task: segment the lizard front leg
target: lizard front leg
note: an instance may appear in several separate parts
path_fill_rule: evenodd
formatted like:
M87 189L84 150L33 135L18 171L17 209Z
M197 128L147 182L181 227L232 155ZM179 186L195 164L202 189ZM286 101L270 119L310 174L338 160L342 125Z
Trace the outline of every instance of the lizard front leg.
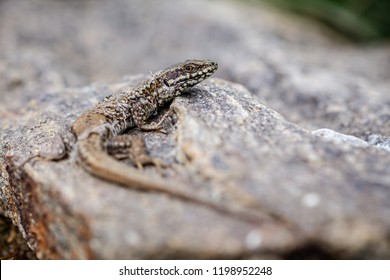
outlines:
M158 108L158 104L156 100L150 100L143 98L139 98L132 106L131 112L133 120L136 126L145 131L157 131L166 134L166 132L163 128L163 123L170 114L169 112L164 115L159 121L158 123L148 123L148 121L152 116L156 114Z
M137 124L137 121L136 124L141 130L146 131L156 131L165 134L167 134L167 131L163 128L163 124L167 118L171 117L172 115L172 111L169 109L161 118L157 123L143 123Z

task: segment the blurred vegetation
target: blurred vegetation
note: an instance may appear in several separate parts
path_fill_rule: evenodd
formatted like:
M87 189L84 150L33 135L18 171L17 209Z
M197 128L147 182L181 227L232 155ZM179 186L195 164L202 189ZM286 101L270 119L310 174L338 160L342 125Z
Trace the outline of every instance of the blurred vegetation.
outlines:
M319 19L351 38L358 41L371 41L383 39L390 37L390 0L265 0L266 2L286 8L293 11L312 16Z

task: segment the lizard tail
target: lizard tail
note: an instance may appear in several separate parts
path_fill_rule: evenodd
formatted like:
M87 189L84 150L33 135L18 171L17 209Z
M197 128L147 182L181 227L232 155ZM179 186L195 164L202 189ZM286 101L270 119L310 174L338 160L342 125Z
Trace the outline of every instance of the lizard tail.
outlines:
M91 133L89 136L78 141L78 153L79 163L90 173L102 179L129 187L147 191L154 191L162 193L190 202L202 205L229 216L235 216L241 219L254 223L264 222L264 216L255 216L237 209L231 209L231 208L198 198L193 194L176 189L162 180L152 179L146 177L136 170L116 160L107 154L104 148L104 139L97 133Z
M145 190L164 192L170 194L174 194L183 198L190 198L189 194L181 193L173 189L167 184L161 181L160 182L156 179L151 179L146 177L136 170L123 163L120 162L108 155L104 148L104 140L98 133L92 133L84 139L78 141L78 154L79 162L83 167L86 170L90 173L100 178L123 185L134 188Z

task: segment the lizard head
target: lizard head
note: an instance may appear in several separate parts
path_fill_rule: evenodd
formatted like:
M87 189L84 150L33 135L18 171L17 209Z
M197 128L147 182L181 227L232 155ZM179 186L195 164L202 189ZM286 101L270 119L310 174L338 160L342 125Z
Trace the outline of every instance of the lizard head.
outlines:
M208 60L186 60L186 61L171 66L165 69L158 73L157 78L163 86L159 93L159 102L166 101L172 99L176 96L181 95L185 91L195 85L201 82L212 75L216 71L218 67L218 63Z

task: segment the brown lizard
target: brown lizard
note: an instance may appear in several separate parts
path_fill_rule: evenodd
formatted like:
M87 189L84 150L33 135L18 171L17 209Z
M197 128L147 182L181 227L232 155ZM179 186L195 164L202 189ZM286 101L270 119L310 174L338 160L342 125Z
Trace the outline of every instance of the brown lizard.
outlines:
M212 75L218 68L217 63L209 60L187 60L181 63L176 64L154 74L148 79L133 89L124 91L116 95L108 96L94 107L83 114L72 125L70 134L57 140L52 151L40 152L37 157L55 160L59 160L72 152L79 164L90 173L100 178L123 185L144 190L157 191L210 207L220 212L232 214L237 214L236 212L211 202L196 198L193 194L173 188L166 181L147 178L140 172L115 159L109 155L110 151L119 152L119 159L126 153L125 149L129 148L131 142L130 135L120 135L126 130L133 127L138 127L142 130L162 130L161 124L164 119L164 116L158 124L147 123L148 119L163 105L177 96L181 95L187 90ZM135 159L138 167L143 164L142 159ZM145 162L151 161L150 158L146 158Z

